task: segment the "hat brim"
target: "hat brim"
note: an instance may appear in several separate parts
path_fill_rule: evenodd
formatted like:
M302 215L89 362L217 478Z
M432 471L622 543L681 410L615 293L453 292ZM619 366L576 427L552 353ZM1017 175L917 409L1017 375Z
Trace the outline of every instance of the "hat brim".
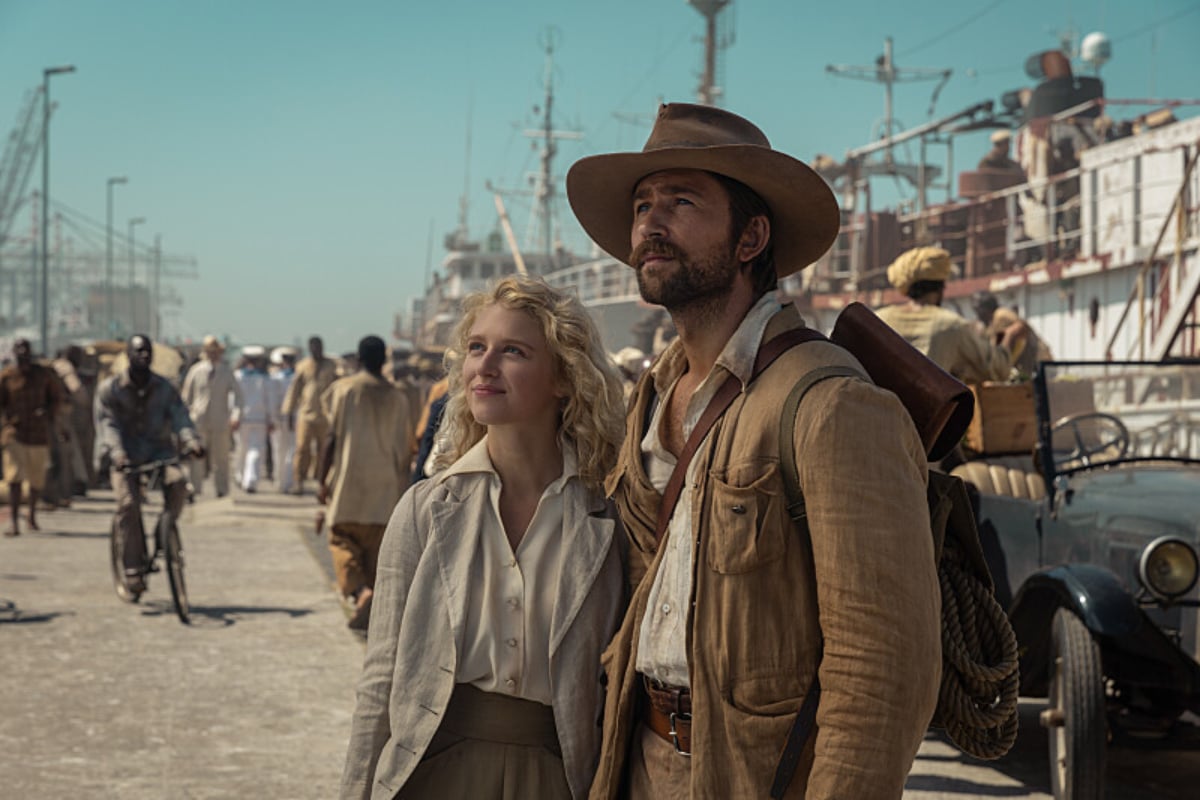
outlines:
M697 169L717 173L741 182L757 193L771 210L776 273L782 278L815 263L834 244L840 225L840 215L836 199L826 181L804 163L778 151L755 145L721 145L717 146L665 148L644 152L595 155L578 160L569 170L566 181L568 199L579 222L591 238L608 253L627 264L630 255L634 188L643 177L660 171L678 169Z

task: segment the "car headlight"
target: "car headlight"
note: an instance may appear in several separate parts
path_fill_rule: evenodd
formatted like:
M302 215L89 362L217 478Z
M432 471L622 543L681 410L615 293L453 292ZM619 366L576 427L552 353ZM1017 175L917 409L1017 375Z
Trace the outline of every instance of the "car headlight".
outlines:
M1169 601L1183 596L1193 588L1200 573L1200 559L1193 547L1180 537L1164 536L1153 541L1142 552L1138 566L1138 577L1143 586L1158 598Z

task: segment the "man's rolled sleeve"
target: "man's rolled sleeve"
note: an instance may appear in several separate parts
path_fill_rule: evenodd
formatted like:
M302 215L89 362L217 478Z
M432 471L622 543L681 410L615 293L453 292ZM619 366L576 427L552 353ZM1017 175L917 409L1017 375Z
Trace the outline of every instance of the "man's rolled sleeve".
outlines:
M906 411L894 395L862 381L832 378L814 386L798 414L796 444L812 540L824 651L819 673L823 693L818 710L815 759L808 785L807 797L900 797L908 771L935 708L941 670L940 599L926 499L927 462L918 435Z

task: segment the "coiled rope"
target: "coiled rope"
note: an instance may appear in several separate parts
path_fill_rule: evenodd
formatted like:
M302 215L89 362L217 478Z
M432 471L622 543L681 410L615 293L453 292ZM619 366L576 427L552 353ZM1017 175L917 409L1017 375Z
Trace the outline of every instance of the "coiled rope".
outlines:
M1001 757L1011 748L1017 736L1019 679L1017 640L1007 617L988 586L970 570L952 538L948 537L938 570L942 601L943 674L938 698L937 719L955 745L976 758L990 760Z

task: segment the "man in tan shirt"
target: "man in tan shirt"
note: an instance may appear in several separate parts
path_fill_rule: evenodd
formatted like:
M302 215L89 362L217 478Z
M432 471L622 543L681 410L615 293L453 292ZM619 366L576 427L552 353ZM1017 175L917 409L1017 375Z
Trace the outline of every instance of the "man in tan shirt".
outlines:
M765 135L749 121L718 108L674 103L663 106L643 152L594 155L575 163L567 177L567 194L577 217L594 242L635 269L642 299L668 309L679 336L640 380L629 406L625 444L605 487L621 513L628 538L632 596L623 625L601 659L606 683L601 755L591 799L676 800L767 797L778 776L784 798L898 798L936 703L939 669L939 600L926 497L926 458L914 425L897 398L862 378L833 377L816 384L798 409L792 442L780 442L780 409L798 377L824 366L855 369L852 356L829 342L811 341L789 349L756 375L755 362L762 346L804 325L794 306L779 303L777 283L820 258L838 236L839 212L831 189L807 165L771 147ZM811 546L807 548L780 498L787 494L779 462L787 446L800 466ZM815 722L794 763L779 758L803 706L816 703ZM733 400L712 429L700 422L711 399L729 392ZM682 489L673 508L662 498L673 473ZM684 442L699 443L690 459Z
M322 338L315 336L308 341L310 357L300 362L285 396L282 409L288 429L296 431L296 447L294 465L294 494L303 494L303 482L310 475L310 467L315 466L320 454L320 447L329 433L329 424L321 408L321 395L336 378L336 366L332 360L324 356Z
M350 624L351 629L366 629L379 549L386 525L397 502L409 485L413 421L414 414L403 391L387 380L381 372L387 355L384 342L378 336L367 336L358 343L359 372L336 382L327 393L330 427L317 474L319 503L328 504L326 515L330 528L329 543L340 593L356 605Z
M952 375L967 384L1007 380L1011 372L1013 347L1025 337L1026 327L1023 322L1010 325L994 341L982 336L970 322L951 310L942 308L946 282L952 271L950 256L946 249L921 246L902 253L888 268L888 278L894 287L909 298L907 302L879 309L877 314L911 344Z
M217 498L228 494L232 443L231 420L235 411L241 408L243 400L240 387L231 368L224 358L225 347L215 336L209 335L204 338L202 347L203 357L190 368L185 378L181 394L206 452L206 458L191 460L191 488L196 495L200 495L207 474L213 474Z

